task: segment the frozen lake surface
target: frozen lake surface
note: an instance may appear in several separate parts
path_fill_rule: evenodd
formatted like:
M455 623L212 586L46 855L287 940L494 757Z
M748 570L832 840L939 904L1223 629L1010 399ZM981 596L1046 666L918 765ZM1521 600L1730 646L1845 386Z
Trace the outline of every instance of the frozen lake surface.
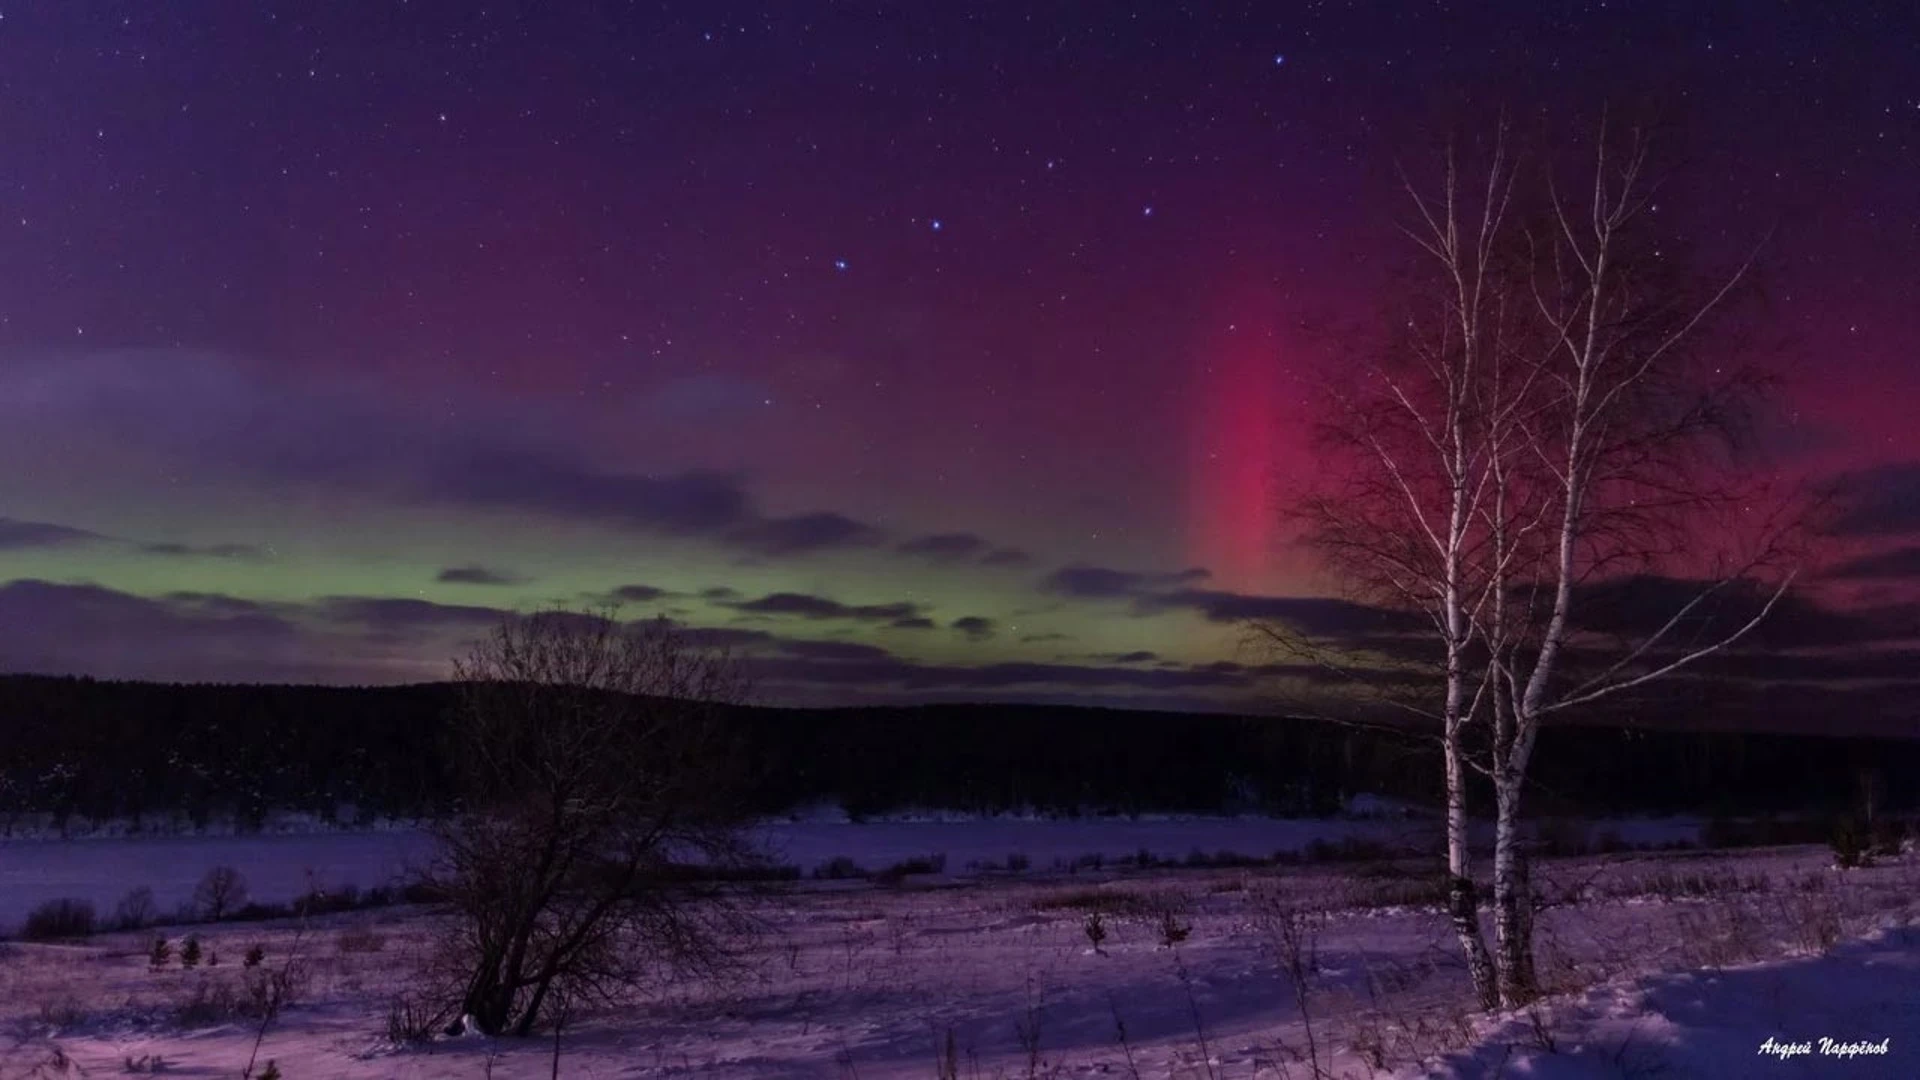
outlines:
M1395 848L1433 849L1438 842L1437 823L1430 819L1386 818L1279 819L1262 817L1208 818L929 818L855 823L825 815L808 820L768 822L757 830L772 860L808 871L842 855L873 871L913 857L945 855L948 874L963 874L972 864L1005 863L1010 855L1023 855L1037 872L1093 854L1112 860L1146 850L1159 859L1184 859L1193 851L1267 857L1281 851L1300 852L1316 840L1338 843L1349 838L1381 842ZM407 878L433 857L431 838L419 828L204 836L104 836L92 839L0 839L0 931L13 929L36 905L62 896L90 900L105 919L128 889L151 887L160 911L169 913L188 901L201 877L214 866L233 866L246 877L252 901L286 902L314 888L375 887ZM1697 835L1697 821L1639 821L1617 829L1639 844Z

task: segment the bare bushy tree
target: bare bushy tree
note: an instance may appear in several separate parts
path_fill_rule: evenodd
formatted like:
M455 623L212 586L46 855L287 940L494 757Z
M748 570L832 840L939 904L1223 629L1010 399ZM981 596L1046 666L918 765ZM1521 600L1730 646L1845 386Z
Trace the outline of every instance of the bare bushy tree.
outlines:
M245 876L230 866L217 866L207 871L196 886L194 894L194 909L202 917L215 922L232 914L246 903L248 888Z
M746 696L739 668L725 653L704 650L664 619L630 625L604 615L553 610L507 620L455 667L461 693L453 753L466 795L459 812L436 829L441 848L439 879L455 917L448 955L462 1011L485 1033L523 1035L560 1018L558 1003L606 999L653 976L714 973L725 966L748 921L724 893L694 887L684 870L694 863L720 869L751 861L726 711Z
M1785 513L1786 502L1760 492L1736 453L1746 407L1765 385L1754 369L1707 350L1705 332L1749 273L1745 263L1704 286L1686 273L1653 213L1648 139L1642 130L1601 125L1577 197L1564 193L1550 153L1519 161L1502 126L1468 169L1450 146L1437 192L1406 182L1413 214L1404 229L1418 257L1389 346L1331 390L1325 480L1297 509L1325 562L1357 595L1417 615L1428 628L1426 669L1404 655L1357 657L1309 645L1284 625L1260 628L1273 644L1336 656L1355 671L1397 670L1401 692L1380 696L1437 739L1445 772L1450 913L1481 1005L1521 1005L1534 995L1531 897L1520 845L1519 813L1534 742L1547 719L1648 684L1732 645L1766 619L1794 578ZM1492 879L1497 946L1490 955L1481 933L1467 845L1467 783L1474 773L1490 780L1497 808ZM1628 615L1612 612L1601 635L1595 596L1629 593L1638 573L1675 585Z

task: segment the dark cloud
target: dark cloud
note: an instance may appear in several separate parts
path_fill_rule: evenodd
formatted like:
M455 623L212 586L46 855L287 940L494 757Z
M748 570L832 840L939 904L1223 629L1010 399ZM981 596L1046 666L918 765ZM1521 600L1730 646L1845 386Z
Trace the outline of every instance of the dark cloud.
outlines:
M731 627L683 627L679 630L684 641L699 648L736 650L751 648L775 642L777 637L768 631Z
M1782 682L1836 683L1867 682L1900 682L1920 691L1920 648L1841 648L1832 650L1790 652L1777 650L1729 652L1709 658L1698 666L1696 677L1733 678L1763 683Z
M1920 578L1920 546L1909 546L1854 558L1830 570L1826 576L1837 579L1884 580Z
M755 662L755 671L760 677L823 686L844 686L865 689L888 688L911 691L975 690L984 691L1030 688L1065 688L1158 691L1202 689L1220 691L1246 688L1249 681L1243 673L1222 673L1188 670L1164 670L1020 662L973 666L921 664L889 656L884 659L848 662L822 662L770 659Z
M342 656L334 644L305 633L292 618L254 602L206 594L179 594L158 598L142 597L99 586L20 579L0 585L0 671L179 681L395 681L433 676L426 666L377 655Z
M718 602L736 599L742 594L729 587L721 586L716 586L703 589L697 594L702 598L714 602Z
M671 591L638 583L619 586L605 594L605 600L614 603L648 603L675 595Z
M138 544L138 550L145 554L172 557L196 557L250 559L262 557L264 553L258 546L235 543L222 543L207 545L196 545L168 542Z
M887 624L890 628L910 630L932 630L936 625L932 619L922 616L916 616L897 619Z
M1222 591L1185 589L1139 596L1135 601L1135 611L1144 615L1178 609L1195 611L1211 622L1270 621L1282 623L1307 636L1326 638L1351 638L1418 631L1422 626L1417 617L1346 600L1318 597L1281 597L1250 595Z
M252 617L279 616L296 608L291 605L269 604L259 601L218 593L177 591L165 595L161 601L184 611L221 617Z
M1091 658L1113 663L1124 664L1147 663L1160 659L1155 652L1143 650L1129 652L1119 653L1096 654Z
M424 419L372 391L272 375L222 356L193 350L120 350L46 359L25 370L0 370L0 380L22 379L34 389L36 404L28 410L0 391L0 419L49 431L84 429L114 432L117 441L150 459L280 492L323 487L393 502L533 514L669 535L709 538L764 557L883 543L883 531L830 510L779 517L762 514L738 474L699 470L674 473L612 470L568 449L578 438L555 414L475 393L450 398L446 409ZM62 534L35 530L19 534L43 544Z
M1841 475L1830 485L1841 509L1828 527L1831 533L1841 536L1885 536L1920 533L1920 460L1886 464Z
M133 542L84 529L50 523L29 521L0 517L0 550L65 547L99 543L122 545L142 554L165 557L258 558L264 553L257 546L235 543L198 545L176 542Z
M965 616L952 621L951 627L973 641L983 641L992 637L996 630L994 622L990 619L978 616Z
M1025 551L1010 547L996 547L983 537L973 532L949 532L916 537L898 544L894 550L899 554L947 564L969 562L982 566L1005 567L1027 565L1032 559Z
M836 512L820 512L788 517L761 520L731 531L726 537L727 542L764 556L784 556L806 554L819 551L873 546L883 540L884 532Z
M1210 571L1198 567L1171 573L1139 573L1077 564L1056 571L1040 582L1041 591L1084 600L1128 600L1135 614L1144 616L1177 610L1193 611L1210 622L1226 623L1268 620L1285 624L1303 634L1314 637L1347 638L1402 633L1420 629L1418 620L1405 614L1334 598L1261 596L1190 587L1211 577Z
M818 640L782 640L776 646L780 652L801 658L832 661L858 661L871 662L892 660L892 653L881 647L862 643Z
M423 630L484 628L498 623L510 614L502 609L480 606L442 604L413 598L334 596L315 601L309 608L320 618L332 622L349 624L373 632L406 632Z
M1099 567L1075 565L1056 570L1041 582L1041 590L1053 594L1085 599L1116 599L1134 596L1145 586L1145 575Z
M1702 598L1665 639L1674 646L1709 643L1724 637L1759 615L1772 591L1765 583L1749 580L1733 581L1709 592L1710 583L1652 575L1637 575L1584 587L1575 596L1582 630L1629 640L1645 639L1698 597ZM1765 620L1739 642L1742 648L1803 649L1920 639L1920 603L1907 602L1838 609L1828 607L1799 592L1789 592L1780 598Z
M428 632L469 632L507 615L493 608L436 604L411 598L331 597L308 604L266 604L218 594L178 593L152 600L93 585L68 585L22 580L0 586L0 667L9 670L151 678L289 679L356 682L445 677L445 665L402 658L382 648L399 636ZM1155 694L1179 690L1215 692L1248 687L1254 674L1235 666L1179 670L1148 670L1068 664L1006 663L974 667L918 663L867 643L784 638L760 629L684 628L687 639L698 647L740 649L755 677L843 695L895 691L913 693L1013 691L1044 694L1073 691Z
M1042 580L1040 587L1043 592L1081 599L1119 599L1138 598L1156 591L1193 584L1211 578L1211 572L1197 567L1170 573L1140 573L1086 565L1072 565L1055 571Z
M1018 640L1022 643L1045 643L1071 640L1069 635L1057 632L1048 632L1035 634L1022 635Z
M472 505L525 510L675 535L708 536L759 556L780 557L876 545L885 539L884 531L837 512L823 511L780 517L761 517L737 476L699 471L663 476L607 473L536 455L497 450L467 456L432 472L427 483L429 496Z
M724 605L738 611L762 615L786 615L809 619L841 619L871 621L895 621L920 617L918 605L907 602L867 605L849 605L827 598L804 594L783 592L768 594L753 600L728 602Z
M971 558L988 549L989 543L983 538L968 531L927 535L907 540L899 544L895 549L899 554L923 557L942 562L963 560Z
M0 517L0 550L15 550L72 546L107 541L108 537L87 530L50 523L29 521Z
M487 585L507 585L520 583L523 579L517 575L507 571L497 570L479 565L463 565L443 568L436 577L436 582Z

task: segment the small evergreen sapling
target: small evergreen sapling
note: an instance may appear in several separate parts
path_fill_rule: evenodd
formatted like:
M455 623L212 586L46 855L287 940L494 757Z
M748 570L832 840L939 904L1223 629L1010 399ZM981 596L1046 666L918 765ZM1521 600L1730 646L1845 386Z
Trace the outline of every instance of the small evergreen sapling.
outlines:
M151 946L149 956L150 971L157 972L165 969L172 957L172 946L165 937L156 937Z
M1093 911L1088 913L1084 921L1083 930L1093 949L1096 954L1104 955L1103 944L1108 936L1108 931L1104 924L1103 915L1098 911Z
M197 935L188 935L180 951L180 959L183 969L191 969L197 966L202 958L202 948Z

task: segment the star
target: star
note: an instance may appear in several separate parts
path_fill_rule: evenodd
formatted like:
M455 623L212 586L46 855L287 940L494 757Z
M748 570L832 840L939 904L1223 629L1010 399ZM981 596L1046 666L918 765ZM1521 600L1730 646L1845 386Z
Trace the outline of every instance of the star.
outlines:
M1276 66L1282 66L1285 62L1285 56L1282 54L1275 54L1273 61Z
M931 220L931 229L934 231L941 231L943 228L943 224L942 220L936 218Z
M837 271L845 271L849 268L847 261L843 259L835 259L832 264Z

